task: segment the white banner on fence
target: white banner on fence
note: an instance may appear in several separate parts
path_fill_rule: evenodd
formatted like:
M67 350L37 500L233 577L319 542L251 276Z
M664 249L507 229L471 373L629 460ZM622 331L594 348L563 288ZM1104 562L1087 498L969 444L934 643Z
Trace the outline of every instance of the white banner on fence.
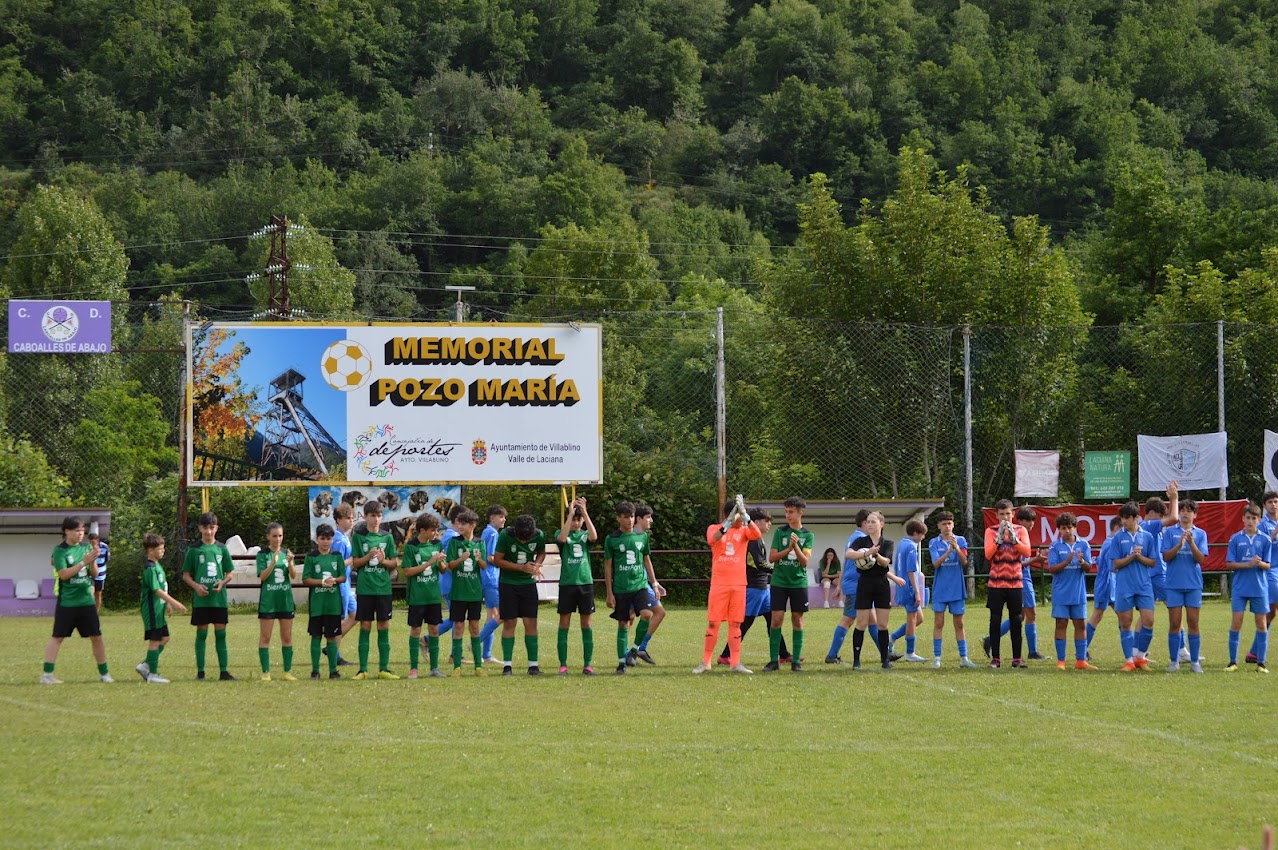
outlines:
M1060 453L1055 451L1015 450L1015 480L1014 497L1056 497L1059 492L1059 469Z
M229 393L238 393L257 414L236 468L228 457L227 440L215 444L206 436L225 427L208 405L195 405L193 480L374 484L443 483L594 483L602 480L602 333L599 325L435 324L380 324L349 326L296 323L214 324L196 342L193 375L198 396L217 402Z
M1264 433L1264 477L1267 490L1278 490L1278 434L1265 428Z
M1227 431L1215 433L1164 437L1138 435L1138 488L1142 491L1162 492L1172 480L1177 481L1181 490L1219 489L1228 486Z

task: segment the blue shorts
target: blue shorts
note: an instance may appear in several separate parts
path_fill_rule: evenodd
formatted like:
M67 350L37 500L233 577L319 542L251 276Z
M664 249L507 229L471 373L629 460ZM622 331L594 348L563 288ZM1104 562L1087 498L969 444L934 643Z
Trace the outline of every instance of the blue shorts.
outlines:
M1036 608L1036 592L1035 587L1032 581L1028 580L1023 582L1023 597L1022 608Z
M1165 599L1166 607L1171 608L1185 607L1196 608L1202 608L1203 591L1200 589L1184 590L1167 589Z
M924 593L924 598L921 604L916 600L913 593L910 594L910 599L903 603L897 603L904 605L906 611L910 613L916 612L923 608L927 607L930 596L930 591L925 586Z
M1231 608L1234 613L1244 612L1250 603L1251 613L1259 615L1268 613L1269 609L1269 601L1267 596L1240 596L1236 594L1231 597Z
M745 600L745 617L756 617L771 614L771 599L770 588L747 588Z
M1153 589L1153 597L1155 601L1159 601L1166 602L1168 598L1168 590L1166 586L1166 580L1164 571L1156 569L1150 569L1151 582Z
M654 589L650 586L648 587L650 606L653 608L663 607L661 601L657 596Z
M351 591L348 583L343 583L339 585L343 616L350 616L355 614L357 606L356 597L355 593Z
M499 607L499 598L500 600L499 586L483 586L483 603L486 608L494 608Z
M851 595L845 593L844 597L843 614L845 618L855 619L857 615L856 602L856 595L854 591Z
M1268 596L1271 605L1278 601L1278 570L1271 568L1266 577L1268 585Z
M1101 611L1114 606L1115 596L1115 580L1112 573L1104 580L1096 583L1094 589L1094 608Z
M1154 606L1154 599L1151 593L1124 593L1115 595L1114 608L1116 612L1126 612L1134 609L1145 610L1152 610Z
M932 601L932 610L937 613L943 613L948 609L951 615L961 616L965 614L965 598L953 601L945 602Z
M1086 618L1087 614L1087 608L1086 603L1066 604L1053 601L1052 606L1052 617L1058 619L1066 619L1081 620Z

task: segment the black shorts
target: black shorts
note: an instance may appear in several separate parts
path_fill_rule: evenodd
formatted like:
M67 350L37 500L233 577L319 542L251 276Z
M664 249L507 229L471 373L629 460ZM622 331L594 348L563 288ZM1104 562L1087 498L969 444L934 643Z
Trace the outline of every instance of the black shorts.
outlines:
M98 578L93 580L93 586L95 591L100 592L104 589L105 578Z
M307 630L310 637L325 637L333 640L341 635L342 615L327 614L329 615L313 615L309 618Z
M525 618L536 618L538 614L538 593L536 584L517 585L507 584L499 584L499 618L504 621Z
M442 606L439 602L419 605L410 605L407 614L409 628L417 628L425 624L438 626L442 621Z
M466 621L478 621L484 618L484 609L482 600L470 601L450 600L449 617L455 625Z
M622 594L614 594L616 606L610 617L621 622L625 622L631 619L634 615L651 609L651 594L648 586L634 592Z
M163 626L155 629L148 629L144 631L144 640L151 641L161 641L171 635L167 626Z
M78 631L82 639L101 635L100 621L96 607L91 604L85 606L63 607L58 605L55 609L54 624L52 634L54 638L65 638L70 636L74 631Z
M258 619L262 620L271 619L288 619L290 620L295 618L295 612L291 611L287 612L276 612L270 613L258 612Z
M809 609L808 588L790 588L770 587L771 609L773 613L783 613L788 606L793 613L806 613Z
M581 615L588 615L595 612L594 587L593 585L559 585L559 591L557 613L561 615L570 615L574 613Z
M379 595L371 596L357 596L356 619L361 622L369 622L375 620L379 622L389 621L392 617L392 597L388 595Z
M892 591L890 583L886 575L869 575L864 573L859 577L855 602L855 607L858 611L873 608L882 611L890 609L892 601Z
M225 625L229 622L228 609L221 607L192 607L190 623L194 626Z

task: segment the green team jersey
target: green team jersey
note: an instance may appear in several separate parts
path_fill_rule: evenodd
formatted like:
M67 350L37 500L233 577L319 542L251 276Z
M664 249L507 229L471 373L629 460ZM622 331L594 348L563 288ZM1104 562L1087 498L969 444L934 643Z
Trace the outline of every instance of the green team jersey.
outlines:
M162 565L152 561L146 561L142 569L140 609L145 631L167 627L167 603L159 596L159 592L168 592L167 576Z
M539 529L527 543L518 541L512 532L505 530L500 532L495 549L495 553L500 553L510 562L521 565L533 563L537 555L545 552L545 536L543 531ZM535 577L528 573L503 569L500 572L499 583L511 585L529 585L537 583Z
M329 554L320 554L317 550L309 554L304 559L302 578L307 579L322 580L326 578L340 579L345 577L345 567L342 555L330 550ZM313 586L309 587L309 613L311 617L330 615L340 617L343 612L340 585L335 583L332 587Z
M440 590L438 565L429 565L422 572L407 578L407 604L414 605L443 604ZM437 540L424 543L413 541L405 544L401 562L401 571L428 563L435 554L442 551L442 546Z
M588 550L588 530L584 529L569 532L565 542L560 546L561 566L559 584L564 585L593 585L593 578Z
M806 567L801 565L794 552L790 552L788 556L774 563L771 583L772 587L791 588L807 588L809 584ZM774 530L770 549L779 550L788 548L792 534L799 539L801 549L811 552L814 542L814 534L803 527L794 530L786 524Z
M229 550L223 544L215 543L206 545L200 544L188 550L183 565L183 572L192 576L195 582L206 588L210 588L232 572L233 564ZM193 593L192 608L228 608L227 592L224 588L217 592L210 591L206 597Z
M361 568L356 571L358 575L357 592L363 596L391 596L391 578L389 569L379 561L370 560ZM387 558L395 558L397 554L392 535L382 532L375 533L367 532L363 534L353 534L351 538L352 558L362 558L375 548L382 548Z
M259 601L259 613L275 614L293 612L295 608L288 557L283 549L277 552L267 549L258 552L256 558L256 571L259 576L269 565L273 568L261 582Z
M449 541L445 558L451 563L461 557L463 552L467 553L466 559L453 570L453 579L449 602L483 602L482 576L480 563L485 554L485 546L482 539L476 538L469 540L456 536Z
M57 578L58 571L71 567L82 560L91 548L88 544L69 545L64 542L54 547L51 558L55 581L55 593L58 607L81 607L95 604L93 596L93 581L89 574L87 565L82 565L80 571L67 580Z
M650 552L649 539L646 533L634 532L624 533L619 530L611 533L604 541L604 559L612 562L614 595L636 592L649 586L644 559Z

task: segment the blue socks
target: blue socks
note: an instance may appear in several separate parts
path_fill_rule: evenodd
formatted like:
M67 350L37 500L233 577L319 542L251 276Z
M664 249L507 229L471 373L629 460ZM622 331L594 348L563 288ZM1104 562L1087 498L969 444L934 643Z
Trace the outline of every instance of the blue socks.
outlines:
M1178 661L1181 644L1182 636L1180 632L1172 633L1169 632L1168 638L1169 654L1170 661L1174 664Z
M1066 657L1067 640L1064 638L1060 638L1054 640L1057 660L1059 662L1064 662Z
M906 642L907 654L911 655L915 654L917 636L906 636Z
M1192 663L1198 663L1200 657L1201 635L1188 635L1188 645Z
M442 636L451 634L454 628L454 623L450 618L446 618L438 625L438 633Z
M894 643L907 633L906 625L902 625L893 632L890 637L890 642Z
M959 640L957 643L960 658L968 658L967 645L967 640Z
M1075 649L1076 661L1085 662L1087 657L1087 648L1088 642L1084 639L1074 639Z
M837 657L846 638L849 630L839 625L835 627L832 642L827 657Z
M646 651L650 641L652 637L652 633L649 631L645 636L643 640L638 644L637 649L641 650Z
M1143 654L1147 654L1153 638L1153 632L1152 628L1146 628L1142 626L1137 634L1136 648Z
M1132 659L1134 656L1135 640L1135 636L1132 631L1120 628L1120 639L1124 659Z
M1268 631L1264 632L1257 632L1256 636L1257 656L1257 663L1261 665L1265 664L1266 660L1268 640Z
M1033 655L1038 653L1038 636L1036 623L1025 625L1025 631L1028 653Z
M1006 636L1009 634L1011 625L1009 620L1004 620L1000 627L1000 636Z
M480 636L483 648L484 659L492 657L492 649L495 633L500 625L500 621L494 620L488 620L481 629Z
M933 658L940 658L942 653L942 638L933 638Z
M1240 632L1231 630L1229 633L1228 645L1229 649L1230 664L1236 664L1237 660L1237 656L1240 638Z
M1086 626L1086 641L1089 647L1097 629L1089 622Z

